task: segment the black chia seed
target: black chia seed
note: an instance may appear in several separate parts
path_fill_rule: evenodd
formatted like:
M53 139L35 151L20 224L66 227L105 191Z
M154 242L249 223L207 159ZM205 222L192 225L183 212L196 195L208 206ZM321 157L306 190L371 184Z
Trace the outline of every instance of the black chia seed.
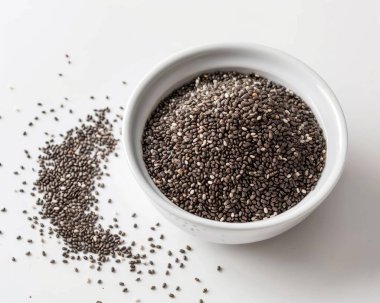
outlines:
M202 75L176 90L162 100L146 123L142 139L143 155L147 169L154 183L171 201L188 212L204 218L225 222L251 222L275 216L289 209L298 203L315 187L325 165L326 153L326 142L321 129L312 111L302 99L286 88L258 75L233 72L217 72Z

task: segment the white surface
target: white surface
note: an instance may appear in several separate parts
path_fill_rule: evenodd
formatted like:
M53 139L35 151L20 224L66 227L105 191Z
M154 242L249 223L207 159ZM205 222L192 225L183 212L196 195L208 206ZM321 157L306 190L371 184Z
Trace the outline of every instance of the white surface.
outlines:
M216 243L231 244L243 244L261 241L283 233L302 221L321 204L334 187L342 173L346 155L347 145L347 129L345 121L340 105L332 91L316 73L300 61L282 52L262 45L234 43L220 43L188 49L171 56L152 69L134 91L128 102L123 123L122 141L130 167L138 183L161 213L171 222L194 236ZM177 206L164 196L154 184L146 170L142 154L141 140L146 120L162 98L180 85L189 81L197 75L218 69L223 70L234 70L240 72L254 72L266 77L291 89L305 100L314 112L325 134L327 145L326 165L315 189L308 194L302 201L288 211L268 219L254 222L242 223L231 223L209 220L190 214Z
M51 265L40 257L41 247L37 243L29 249L36 254L30 258L22 257L27 249L27 242L16 242L15 237L20 233L26 238L39 239L20 212L31 207L32 201L28 196L14 193L21 179L11 173L21 162L31 169L22 152L25 146L36 154L36 148L44 142L42 131L61 132L75 124L74 117L65 120L57 127L51 115L33 128L26 139L20 133L39 110L35 104L41 100L48 108L59 106L65 96L70 97L70 105L79 117L87 108L105 106L104 95L109 94L113 108L125 103L133 87L152 66L172 52L197 44L221 41L251 41L279 48L299 58L317 71L328 82L341 102L346 115L349 131L349 149L346 168L338 185L323 205L301 224L281 236L258 244L239 246L223 246L203 243L191 238L162 219L146 200L125 167L125 161L120 158L112 162L112 176L107 191L111 192L115 202L111 207L103 203L105 212L113 213L117 209L124 226L133 237L145 239L141 228L137 231L131 230L130 213L135 210L140 214L139 224L148 227L157 220L161 220L171 246L179 247L183 243L190 243L195 249L189 265L184 272L177 271L172 277L184 290L173 302L198 302L201 287L191 280L197 274L211 290L204 302L378 302L380 295L379 171L380 135L377 128L380 105L380 56L378 1L176 1L39 1L5 1L0 2L0 111L3 118L0 122L0 160L4 165L0 170L0 204L10 209L7 214L0 213L0 228L5 234L0 236L0 303L37 302L104 302L132 302L134 298L141 298L143 302L169 302L168 294L161 289L154 294L146 290L148 285L134 283L127 270L118 272L124 278L105 277L104 290L94 284L86 286L87 270L83 267L78 275L74 273L72 266ZM115 284L123 279L134 292L124 295ZM52 241L46 244L49 253L60 250ZM219 276L214 269L217 264L225 266L225 272ZM68 66L64 57L65 52L71 54L73 65ZM20 260L15 265L10 262L12 255ZM97 96L96 101L89 101L89 95ZM130 84L126 87L121 84L124 79ZM65 75L61 79L56 75L61 72Z

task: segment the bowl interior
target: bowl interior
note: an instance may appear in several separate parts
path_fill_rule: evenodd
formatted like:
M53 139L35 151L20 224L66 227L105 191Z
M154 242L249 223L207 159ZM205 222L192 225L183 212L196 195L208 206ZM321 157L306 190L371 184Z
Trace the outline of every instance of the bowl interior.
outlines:
M135 175L140 183L155 202L161 198L157 206L163 206L162 201L175 208L177 213L188 216L194 216L181 209L167 199L154 184L147 171L142 156L141 139L145 123L154 109L163 98L176 88L189 81L196 76L205 72L229 70L246 73L257 73L291 89L302 98L312 109L322 128L327 142L327 156L325 168L315 189L311 192L299 203L291 209L275 217L262 221L266 224L280 220L291 215L295 216L300 215L304 210L317 207L321 201L325 198L337 182L343 167L346 149L346 132L344 118L339 105L332 91L318 75L305 65L296 59L281 52L266 47L258 46L225 47L217 47L203 48L178 54L155 68L140 84L133 94L126 111L123 137L128 158ZM261 221L247 223L223 223L228 225L237 224L257 224ZM207 219L196 217L203 220Z

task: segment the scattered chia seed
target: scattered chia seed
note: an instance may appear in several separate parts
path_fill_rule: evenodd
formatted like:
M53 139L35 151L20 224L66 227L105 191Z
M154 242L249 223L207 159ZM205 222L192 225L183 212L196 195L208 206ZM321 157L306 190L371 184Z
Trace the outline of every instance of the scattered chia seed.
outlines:
M162 100L146 123L142 139L143 157L148 171L153 181L165 196L182 209L200 217L223 222L251 222L275 216L291 208L299 202L315 187L324 167L326 156L326 142L314 114L305 102L291 91L284 87L258 75L232 72L217 72L202 75L174 91L167 97Z

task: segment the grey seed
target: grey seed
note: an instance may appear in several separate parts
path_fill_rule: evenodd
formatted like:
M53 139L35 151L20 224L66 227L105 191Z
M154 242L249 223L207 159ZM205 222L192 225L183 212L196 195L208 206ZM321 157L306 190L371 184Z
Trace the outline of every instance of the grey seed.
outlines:
M125 293L129 292L128 291L128 288L124 288L123 291Z
M169 297L174 298L175 298L175 295L173 293L169 293Z
M195 281L197 282L201 282L199 278L195 277Z
M208 289L206 288L204 288L203 291L203 293L208 293Z

